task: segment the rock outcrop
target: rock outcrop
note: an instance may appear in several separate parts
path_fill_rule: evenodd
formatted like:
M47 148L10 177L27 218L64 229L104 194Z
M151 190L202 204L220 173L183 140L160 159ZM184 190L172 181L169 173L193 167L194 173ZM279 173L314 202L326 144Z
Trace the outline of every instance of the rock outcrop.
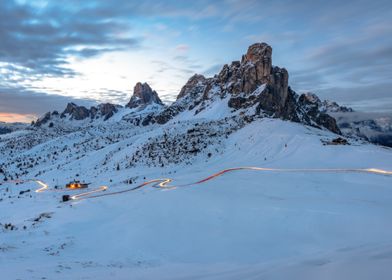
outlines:
M207 78L201 75L195 75L191 77L181 90L175 102L161 113L156 119L158 123L163 123L167 121L177 114L185 110L193 110L195 107L195 114L202 112L208 105L208 103L219 98L229 97L227 106L235 110L246 110L251 107L255 107L255 116L266 116L299 122L317 127L323 127L339 134L340 131L336 124L336 120L321 110L321 105L310 104L306 98L300 98L289 86L289 75L286 69L272 65L272 49L267 43L256 43L249 47L246 54L242 56L241 61L233 61L230 65L226 64L218 74L211 78Z
M46 123L50 120L51 120L52 113L50 112L46 112L44 116L40 117L34 124L34 126L38 126L37 127L41 126Z
M158 95L157 92L152 90L150 86L146 83L142 83L138 82L135 86L134 88L133 95L130 100L126 107L131 108L136 108L142 106L146 106L152 104L154 104L163 105L163 104Z
M104 122L105 121L112 117L118 110L121 106L108 103L100 104L96 106L93 106L88 109L83 106L79 106L74 103L68 103L64 111L60 114L56 111L48 112L36 121L34 124L35 127L39 127L49 122L51 128L54 124L52 123L59 119L77 120L78 121L88 119L98 119L103 118Z
M82 120L87 118L90 117L90 112L87 108L83 106L79 106L74 103L68 103L66 108L59 117L64 118L67 116L65 115L69 115L71 119L78 120Z
M177 95L177 100L185 96L196 94L201 90L200 86L204 87L204 83L206 82L206 78L202 75L198 74L196 74L192 76L188 81L182 88L178 96Z
M90 110L90 116L92 119L95 118L103 118L105 121L112 117L118 110L122 106L112 104L110 103L102 103L104 104L100 104L96 107L91 107Z
M317 104L319 110L324 113L339 113L354 112L353 108L342 106L340 105L335 102L327 100L321 101L321 100L318 96L313 93L309 92L303 94L303 98L306 98L308 103L313 103Z
M341 133L340 129L339 129L335 119L329 115L321 111L320 110L319 104L317 102L313 102L313 98L311 99L310 100L306 94L302 94L299 98L298 101L298 105L301 110L305 113L304 117L309 118L310 121L316 123L312 125L318 125L326 128L333 132L338 133L336 134L341 134Z

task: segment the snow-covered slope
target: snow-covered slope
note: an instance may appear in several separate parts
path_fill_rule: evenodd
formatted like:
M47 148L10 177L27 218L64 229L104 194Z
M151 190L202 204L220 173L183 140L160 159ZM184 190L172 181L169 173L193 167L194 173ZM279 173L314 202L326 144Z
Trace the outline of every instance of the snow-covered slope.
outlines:
M155 156L137 158L138 164L130 165L132 152L139 151L143 154L143 143L169 143L173 140L160 141L169 135L179 142L195 124L189 121L141 130L129 129L126 137L119 131L120 136L113 135L112 143L105 137L99 137L103 131L96 129L95 135L79 132L38 146L27 154L38 153L47 160L33 167L34 173L51 187L49 191L40 193L32 192L38 187L32 182L19 185L4 182L0 189L1 255L0 269L5 278L106 279L111 276L120 279L189 279L249 279L257 274L271 280L277 275L284 275L284 271L315 275L316 279L331 271L337 275L333 279L348 279L343 275L355 275L357 259L361 266L359 271L376 274L379 279L387 279L391 259L388 251L392 244L391 203L392 198L391 177L379 175L344 172L332 173L234 171L199 185L168 190L148 188L122 194L61 204L61 196L70 192L63 189L52 189L56 185L62 186L76 176L91 183L90 188L107 185L109 192L127 189L147 180L170 177L174 186L197 181L226 168L242 166L253 166L277 168L375 168L392 170L391 150L357 143L341 146L323 145L323 141L336 137L332 133L284 121L272 119L259 119L229 134L210 137L207 148L192 156L191 165L184 154L183 160L164 163L163 167L158 166L160 149ZM203 135L216 133L216 126L198 121ZM61 149L62 142L73 151L54 159L51 154ZM88 151L95 143L103 148ZM4 228L7 223L14 225L17 229ZM90 137L92 142L80 143ZM43 213L49 214L35 221ZM131 178L133 185L126 183ZM28 189L28 193L18 194ZM201 138L191 136L193 140Z

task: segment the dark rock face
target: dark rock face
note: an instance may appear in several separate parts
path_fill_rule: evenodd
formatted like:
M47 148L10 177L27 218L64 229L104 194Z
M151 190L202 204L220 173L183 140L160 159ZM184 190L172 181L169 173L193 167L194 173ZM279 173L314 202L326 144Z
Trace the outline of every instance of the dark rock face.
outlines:
M321 112L319 107L320 105L318 97L314 98L314 95L310 96L306 94L302 94L299 98L298 100L298 104L308 117L318 125L328 128L331 131L338 134L341 134L341 132L337 125L336 120L328 114Z
M46 114L35 122L34 126L37 126L38 127L46 123L50 120L51 120L51 114L52 116L51 112L47 112Z
M83 106L79 106L73 103L68 103L66 108L61 115L61 118L64 118L66 115L67 114L71 116L71 119L80 120L86 119L86 118L90 117L90 112L87 108Z
M206 82L206 78L202 75L196 74L192 76L188 81L182 88L178 96L177 95L177 100L185 96L194 94L199 92L203 89L199 87L201 86L204 90L204 83Z
M335 102L327 100L321 101L319 97L316 95L310 92L303 94L309 102L317 104L320 111L324 113L338 113L353 112L355 111L351 108L343 106L341 106Z
M236 60L229 65L224 65L220 73L212 78L206 78L201 75L196 75L192 76L181 90L176 102L172 104L169 108L162 113L162 121L167 121L171 117L186 109L190 110L196 107L201 107L195 112L197 113L203 110L203 104L217 96L224 97L229 95L228 106L235 110L240 110L255 106L257 114L299 122L317 127L324 127L336 133L340 133L335 120L326 113L320 111L322 106L316 102L309 102L303 98L299 100L298 95L288 86L289 75L287 70L276 66L272 66L272 49L267 43L257 43L250 46L246 54L242 56L241 62Z
M331 144L336 145L347 145L349 144L347 140L341 137L340 137L333 139L331 142Z
M152 90L150 86L146 83L141 83L139 82L135 85L133 95L130 100L126 107L131 108L135 108L141 106L145 106L151 104L156 104L163 105L163 104L158 95L157 92Z
M272 66L272 48L265 43L258 43L250 46L246 54L243 56L240 64L235 63L221 71L220 76L230 77L220 82L230 83L233 87L230 89L234 97L229 100L229 106L233 108L239 109L243 106L238 107L238 101L248 107L258 103L257 108L258 113L265 113L270 116L297 121L299 120L295 113L295 103L293 98L289 98L288 73L286 69ZM253 94L261 85L266 85L263 91L256 93L258 97ZM239 98L235 96L243 93L243 96ZM222 71L227 74L222 74Z
M271 82L274 75L272 65L272 48L268 44L264 43L257 43L250 46L246 54L242 58L241 64L239 66L240 69L243 68L243 72L242 83L243 81L242 91L245 93L252 93L259 85ZM279 71L278 67L275 71ZM288 74L287 76L287 82L288 80Z
M118 113L118 108L121 106L111 104L109 103L103 103L105 104L100 104L96 107L91 107L90 110L90 115L92 119L100 117L104 117L104 119L105 121L112 117L117 111Z
M60 114L56 111L48 112L42 117L35 122L34 126L39 127L49 122L49 127L53 127L54 125L53 121L59 118L59 117L63 119L68 117L72 120L83 120L88 118L93 119L104 118L105 121L112 117L118 110L121 106L108 103L100 104L95 107L93 106L89 109L83 106L79 106L73 103L68 103L66 109Z

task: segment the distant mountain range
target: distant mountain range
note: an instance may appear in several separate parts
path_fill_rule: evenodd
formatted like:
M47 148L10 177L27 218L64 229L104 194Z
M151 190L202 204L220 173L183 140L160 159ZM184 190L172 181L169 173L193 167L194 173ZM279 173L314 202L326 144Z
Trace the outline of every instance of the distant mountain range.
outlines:
M20 130L28 128L29 125L25 123L12 123L0 122L0 135L10 133L17 130Z

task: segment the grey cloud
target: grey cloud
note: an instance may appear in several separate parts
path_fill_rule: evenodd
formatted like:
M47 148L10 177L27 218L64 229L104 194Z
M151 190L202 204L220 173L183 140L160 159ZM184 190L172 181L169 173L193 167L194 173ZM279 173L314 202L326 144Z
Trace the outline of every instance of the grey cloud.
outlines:
M157 65L159 67L156 71L157 73L161 73L172 70L177 72L178 73L173 75L179 77L183 77L184 74L189 75L194 74L195 72L195 68L199 68L199 65L182 63L184 64L184 66L180 65L181 66L174 66L174 64L161 60L152 60L151 62ZM178 61L178 59L174 59L174 61ZM182 74L177 74L180 73Z
M37 92L25 89L20 87L14 88L7 88L0 85L0 112L24 114L32 114L37 116L41 116L43 114L48 111L48 107L51 110L56 110L60 111L63 110L68 102L73 102L80 105L89 106L96 104L95 100L83 99L79 99L65 96L61 95L51 94L46 94L41 92Z
M367 99L388 98L392 98L392 93L391 95L392 87L392 82L388 82L386 83L379 83L381 84L363 86L361 85L349 87L332 87L325 89L319 91L320 95L325 96L327 95L337 100L342 101L353 101L359 99Z
M107 102L121 105L125 105L129 100L132 94L132 90L130 88L129 90L125 92L106 88L102 88L98 89L92 90L86 92L87 95L92 97L96 97L98 99L103 103Z
M13 1L0 1L0 61L10 63L28 68L35 72L30 74L39 74L51 76L76 75L68 66L66 58L70 55L75 55L79 57L91 57L105 52L117 50L121 48L127 48L138 47L140 38L119 38L115 33L130 29L127 23L109 19L105 20L94 17L83 17L83 5L74 6L79 8L71 12L67 10L67 3L63 7L50 5L42 9L36 10L27 5L19 5ZM71 49L76 46L87 46L80 50ZM98 44L99 48L95 48Z
M373 111L377 110L384 111L391 111L392 107L392 83L390 82L364 86L362 85L348 87L333 87L322 89L317 92L321 97L338 101L344 105L350 106L358 110L369 110Z

